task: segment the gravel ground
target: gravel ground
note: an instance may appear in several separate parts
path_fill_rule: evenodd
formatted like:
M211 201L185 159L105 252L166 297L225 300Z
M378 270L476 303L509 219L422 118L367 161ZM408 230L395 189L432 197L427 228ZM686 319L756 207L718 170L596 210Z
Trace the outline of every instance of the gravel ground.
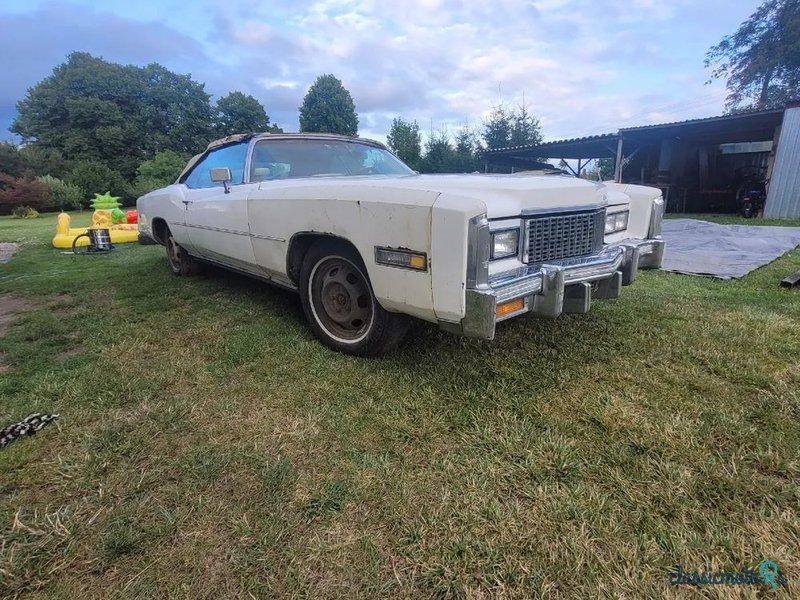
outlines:
M0 243L0 264L4 264L10 261L18 250L18 245L14 243Z

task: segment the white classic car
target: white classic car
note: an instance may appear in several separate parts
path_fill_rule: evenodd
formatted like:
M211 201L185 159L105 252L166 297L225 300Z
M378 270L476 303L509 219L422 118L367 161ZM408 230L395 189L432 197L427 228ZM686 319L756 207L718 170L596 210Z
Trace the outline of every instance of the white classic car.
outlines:
M164 245L174 274L192 275L200 262L208 262L299 291L305 316L321 342L339 351L364 356L378 356L398 345L412 317L435 323L448 332L492 340L498 322L528 313L545 317L588 312L592 299L614 298L635 279L639 268L659 268L665 248L660 233L664 204L658 189L631 185L598 184L559 174L479 175L418 175L378 142L329 134L246 134L213 141L204 153L193 158L176 183L138 199L140 236Z

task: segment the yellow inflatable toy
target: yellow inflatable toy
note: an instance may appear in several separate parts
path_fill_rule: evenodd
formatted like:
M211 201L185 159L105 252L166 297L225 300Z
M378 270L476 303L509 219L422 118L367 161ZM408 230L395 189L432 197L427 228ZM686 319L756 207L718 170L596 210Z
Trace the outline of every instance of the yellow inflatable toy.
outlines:
M138 242L138 225L134 223L129 223L126 215L119 210L118 199L107 193L103 195L96 194L92 204L94 211L90 228L70 228L70 216L63 212L58 215L57 221L56 234L52 242L54 247L64 249L72 249L74 239L91 229L109 229L111 244ZM77 241L75 247L83 247L89 245L89 238L85 236Z

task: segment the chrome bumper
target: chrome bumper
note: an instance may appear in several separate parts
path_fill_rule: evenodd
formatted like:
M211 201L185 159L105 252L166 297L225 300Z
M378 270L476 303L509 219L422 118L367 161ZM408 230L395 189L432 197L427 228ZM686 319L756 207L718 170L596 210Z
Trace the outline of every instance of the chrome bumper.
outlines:
M460 323L439 323L444 329L471 337L493 339L496 323L526 313L531 313L543 317L554 318L563 313L588 313L592 299L606 299L619 297L622 286L632 284L640 269L661 267L665 244L662 239L629 240L607 246L597 255L561 261L557 263L523 267L489 277L488 282L466 289L466 314ZM495 316L498 305L523 298L522 307L501 317Z

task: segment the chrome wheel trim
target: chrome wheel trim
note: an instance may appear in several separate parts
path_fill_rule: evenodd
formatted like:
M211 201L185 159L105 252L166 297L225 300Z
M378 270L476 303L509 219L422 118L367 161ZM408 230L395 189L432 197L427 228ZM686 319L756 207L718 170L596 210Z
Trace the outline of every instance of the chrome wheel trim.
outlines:
M315 264L308 278L308 295L310 308L315 320L328 336L342 344L355 344L364 340L372 329L375 316L375 300L365 274L353 262L341 256L336 255L324 257Z

